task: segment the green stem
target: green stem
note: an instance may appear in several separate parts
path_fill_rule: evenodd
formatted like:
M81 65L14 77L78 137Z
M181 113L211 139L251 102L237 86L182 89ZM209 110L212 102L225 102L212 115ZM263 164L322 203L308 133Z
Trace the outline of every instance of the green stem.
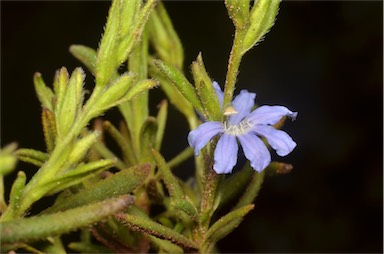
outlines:
M232 48L229 59L228 66L227 74L226 78L224 91L223 110L225 110L230 104L232 100L234 90L237 77L238 71L243 54L243 41L245 34L246 30L244 29L236 29L234 40Z
M203 191L200 209L200 221L203 232L201 233L205 234L209 227L212 215L217 207L216 200L217 196L217 192L220 181L222 177L216 173L213 169L213 152L216 146L216 142L211 144L209 154L202 154L205 156L204 159L205 168L204 169L202 182L203 184Z
M232 209L234 210L253 203L259 192L263 183L266 170L261 171L260 173L256 172L254 173L250 182L247 187L247 188L242 196L239 200L235 207Z

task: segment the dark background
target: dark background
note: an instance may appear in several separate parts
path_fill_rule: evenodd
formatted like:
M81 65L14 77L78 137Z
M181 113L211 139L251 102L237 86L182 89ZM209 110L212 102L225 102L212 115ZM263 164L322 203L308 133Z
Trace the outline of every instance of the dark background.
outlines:
M383 6L381 1L283 1L276 24L263 42L245 55L238 79L238 89L245 88L257 93L257 103L284 105L299 113L297 120L286 124L284 128L299 145L288 157L274 159L292 163L295 167L291 174L266 178L255 207L242 224L219 245L221 252L382 252L383 222L382 206L383 132L383 72ZM40 120L40 107L34 92L32 78L35 71L41 72L47 84L51 84L55 70L64 65L71 71L80 64L68 53L68 46L75 43L97 48L110 2L7 2L1 1L1 145L17 140L21 147L44 149ZM185 71L189 72L189 64L201 50L210 76L223 85L234 30L223 3L219 1L202 2L168 1L164 4L168 10L185 48ZM172 109L163 153L169 158L186 146L187 125L182 122L178 112ZM35 168L20 163L18 169L33 172ZM94 78L88 74L86 84L90 89ZM118 117L117 112L107 112L107 117ZM160 99L156 95L150 104L156 105ZM5 183L9 184L14 180L8 176Z

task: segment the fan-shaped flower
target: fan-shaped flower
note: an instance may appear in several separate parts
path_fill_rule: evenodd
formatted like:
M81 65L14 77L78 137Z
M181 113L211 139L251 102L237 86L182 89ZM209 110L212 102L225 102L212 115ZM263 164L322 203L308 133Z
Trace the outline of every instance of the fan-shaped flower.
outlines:
M246 158L251 162L251 167L256 171L260 172L268 166L271 160L270 152L259 136L265 137L270 146L274 149L279 156L286 156L296 147L296 143L292 139L286 132L275 129L272 125L276 124L283 116L287 116L293 119L297 117L297 112L293 112L283 106L262 106L257 108L251 112L254 105L255 93L251 93L246 90L242 90L239 95L235 97L232 103L233 112L224 123L215 121L209 121L202 124L197 128L189 133L188 140L190 146L194 148L195 155L198 156L201 149L215 136L221 135L217 143L214 153L214 164L213 169L219 174L231 173L237 162L238 150L238 140L241 145ZM216 91L221 105L224 95L217 82L213 82Z

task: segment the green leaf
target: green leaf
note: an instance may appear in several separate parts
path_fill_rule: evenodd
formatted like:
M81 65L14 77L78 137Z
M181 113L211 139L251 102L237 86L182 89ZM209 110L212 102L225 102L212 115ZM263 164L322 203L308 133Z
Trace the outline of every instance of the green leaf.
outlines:
M53 110L52 101L54 97L53 91L48 87L46 85L44 82L40 73L35 73L34 78L34 82L35 90L37 94L39 100L43 108L46 108L50 110L51 111Z
M260 0L255 3L250 14L250 24L248 28L244 37L243 44L243 54L254 46L258 42L259 42L264 35L270 30L273 25L278 12L279 5L282 0Z
M101 132L97 130L95 130L95 131L88 134L81 139L76 142L68 157L66 162L68 165L77 163L78 162L84 157L94 143L96 142L98 138L101 134Z
M136 75L133 73L125 73L119 77L114 83L109 86L98 101L95 107L98 112L102 112L108 109L113 107L119 99L121 99L130 89L135 79Z
M56 97L56 103L54 108L54 112L60 112L62 107L68 84L69 76L68 70L64 67L63 66L60 70L56 71L56 73L54 79L54 89Z
M133 98L143 92L147 91L147 90L157 86L158 84L158 82L154 80L148 79L144 80L142 80L137 83L137 84L130 88L126 95L118 102L119 104L123 102L127 101Z
M157 122L155 118L153 117L148 117L146 121L145 121L143 125L140 133L141 149L139 162L152 161L152 155L150 151L154 146L156 133L157 131Z
M197 210L196 208L185 194L178 180L172 173L170 169L166 163L164 159L159 152L152 148L152 152L155 160L160 172L160 176L164 182L171 197L171 206L180 211L182 211L188 215L190 219L194 220L197 214ZM185 216L181 214L180 216L182 220Z
M7 244L21 242L29 242L44 239L51 236L60 235L97 222L114 214L121 211L134 202L134 199L129 195L123 195L123 196L84 206L57 213L38 216L34 216L29 218L24 218L0 223L1 241L2 244Z
M15 167L17 162L17 158L14 153L17 148L17 143L13 142L0 149L0 176L2 176L6 175L10 173L14 170Z
M202 113L204 113L204 111L199 99L194 88L185 77L181 72L174 67L166 63L159 60L154 60L154 63L166 77L169 81L171 81L189 102L194 106L196 110Z
M242 193L243 193L246 186L252 177L255 171L251 168L249 163L245 163L247 164L238 172L229 176L223 182L220 187L222 196L221 197L221 201L220 205L222 206L233 200L233 199L237 197Z
M66 90L61 107L57 108L55 112L56 116L58 137L62 139L69 133L82 106L83 100L83 93L82 89L85 76L84 71L80 68L76 68L73 72L67 86Z
M120 10L120 5L121 1L117 0L113 0L110 8L105 28L104 34L102 37L97 53L95 68L96 82L96 86L105 87L115 71L120 64L118 61L117 56L116 48L119 41L119 32L121 15Z
M132 29L138 17L142 3L142 0L132 0L130 1L121 1L120 4L121 21L120 26L120 37L123 38L127 38L132 33Z
M148 218L144 218L140 216L128 214L122 214L117 216L117 218L127 225L131 230L138 231L157 237L161 239L165 239L170 241L173 243L190 250L198 250L198 245L183 235L152 220Z
M74 56L82 63L87 67L90 72L94 74L95 72L96 55L96 51L93 49L89 47L82 45L71 45L69 49L70 53Z
M133 25L129 30L125 29L123 25L123 31L127 30L126 35L121 38L121 42L118 47L117 51L117 55L119 63L126 61L129 55L140 40L146 23L148 19L150 14L158 1L159 0L148 0L145 4L141 9ZM125 8L123 6L122 10L129 10L130 5ZM122 25L126 20L121 20ZM122 1L123 5L127 1Z
M191 67L196 89L205 112L202 112L208 120L219 121L221 120L222 113L221 112L221 106L216 92L212 83L211 79L206 71L205 67L203 62L201 53L198 54L197 60L193 62Z
M85 205L91 202L95 202L120 195L130 193L144 182L148 175L150 171L150 164L146 163L147 164L142 164L123 170L108 177L100 181L89 187L82 190L78 193L70 196L59 203L54 204L54 206L44 211L44 213L49 213L66 210L72 208L80 206Z
M150 38L152 45L156 51L160 59L174 66L178 69L182 69L183 65L184 57L183 48L179 38L173 26L170 18L162 2L159 2L155 9L150 16L148 23L148 29L150 34Z
M158 126L155 139L155 143L154 147L156 150L160 150L161 148L162 142L164 135L166 125L168 109L168 103L166 100L162 100L158 106L159 110L156 118L157 122L157 126Z
M172 173L170 169L167 165L165 160L161 154L157 151L154 149L152 149L152 152L162 178L166 186L171 197L172 198L176 200L180 200L184 198L184 193L177 179Z
M23 171L19 171L17 175L17 177L13 183L11 188L9 200L10 205L16 208L17 210L18 202L23 192L24 187L26 182L26 175Z
M101 245L96 245L91 243L77 242L72 242L68 244L68 246L70 249L75 251L79 253L111 253L111 250Z
M254 200L258 194L264 180L266 169L259 173L255 171L246 189L236 205L233 209L236 209L252 203L254 202Z
M80 183L89 178L93 176L93 174L104 171L110 168L115 164L115 160L103 160L95 161L87 163L83 163L79 165L75 168L43 184L39 189L35 190L36 192L40 192L44 193L53 194Z
M203 241L202 246L203 253L211 253L212 249L217 242L222 239L235 229L241 222L246 214L254 208L254 204L250 205L247 205L229 213L222 217L211 226L207 232Z
M16 154L19 160L20 159L22 161L31 163L39 167L41 167L49 157L49 155L43 152L32 149L28 149L22 148L16 151Z
M139 152L134 150L130 139L125 138L113 125L112 123L108 121L103 121L103 126L106 130L111 136L117 144L121 150L122 151L122 155L124 160L126 164L132 165L138 162L138 159L136 153Z
M164 74L160 72L160 70L155 66L153 61L151 61L150 64L150 70L149 68L150 75L160 82L160 87L165 93L169 99L172 104L188 119L195 118L195 112L192 105L191 104L183 95L172 83L172 82L168 80Z
M184 253L183 249L180 247L167 240L160 239L156 237L150 235L149 237L152 242L156 247L159 251L158 253Z
M15 213L19 208L19 202L24 190L25 185L26 181L26 176L24 172L23 171L19 171L15 180L12 185L9 197L9 205L5 211L1 216L0 221L8 221L14 218L15 214Z

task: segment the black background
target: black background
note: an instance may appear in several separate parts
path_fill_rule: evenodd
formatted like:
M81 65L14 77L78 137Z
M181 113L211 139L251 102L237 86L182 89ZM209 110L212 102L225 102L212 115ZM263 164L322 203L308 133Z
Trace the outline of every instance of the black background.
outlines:
M240 68L236 93L244 88L257 93L256 103L283 105L299 113L297 120L286 124L284 128L299 145L288 157L274 159L292 163L294 167L292 174L267 178L253 210L246 218L242 224L219 245L221 252L382 252L382 215L383 109L382 105L383 87L382 71L383 65L383 6L381 1L283 1L276 23L263 42L246 54ZM96 48L98 44L110 2L7 2L1 1L1 145L18 140L19 146L44 150L43 138L40 121L40 107L34 92L32 78L35 71L41 72L47 84L51 84L55 70L64 65L71 71L80 64L68 52L69 44L82 44ZM183 43L185 51L185 71L189 74L189 65L201 50L210 76L223 85L234 30L222 1L165 1L166 6ZM172 109L163 151L168 159L187 145L186 136L188 130L179 113ZM151 102L153 112L161 94L157 89ZM35 168L21 162L17 169L33 172ZM110 111L105 116L113 119L119 117L118 112ZM92 88L93 77L88 73L86 87ZM8 186L14 179L10 176L5 179ZM184 173L182 168L176 171L180 174Z

